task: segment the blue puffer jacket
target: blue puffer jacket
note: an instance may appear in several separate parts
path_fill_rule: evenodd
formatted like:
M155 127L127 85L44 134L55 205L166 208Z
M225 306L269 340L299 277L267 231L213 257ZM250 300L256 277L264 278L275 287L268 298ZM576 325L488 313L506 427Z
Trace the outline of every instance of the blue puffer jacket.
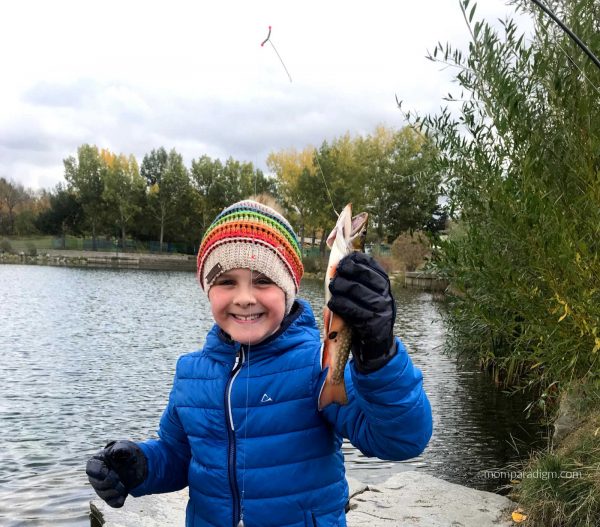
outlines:
M282 328L262 343L249 349L229 340L216 325L209 333L203 350L179 358L168 405L161 419L158 439L139 443L148 460L148 478L130 494L135 496L179 490L189 485L190 500L187 507L186 526L203 527L236 527L242 514L245 527L267 527L346 526L344 507L348 498L341 444L346 437L366 455L393 460L402 460L416 456L423 450L431 434L432 423L430 406L422 387L422 374L412 364L401 342L397 341L398 353L384 368L366 375L361 374L349 363L345 373L349 403L344 406L333 404L319 412L318 398L324 378L320 364L320 334L308 303L299 300Z

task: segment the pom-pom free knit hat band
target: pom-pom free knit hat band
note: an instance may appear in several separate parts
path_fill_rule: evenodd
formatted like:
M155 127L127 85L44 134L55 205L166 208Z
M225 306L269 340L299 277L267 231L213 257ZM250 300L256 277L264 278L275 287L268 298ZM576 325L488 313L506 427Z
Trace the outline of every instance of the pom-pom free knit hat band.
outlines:
M249 200L245 200L234 204L223 210L215 219L204 234L198 253L197 260L198 279L202 287L207 293L218 276L226 271L237 268L247 268L256 270L266 275L284 291L286 296L286 314L290 311L296 296L303 272L300 248L297 238L290 224L283 216L264 204Z

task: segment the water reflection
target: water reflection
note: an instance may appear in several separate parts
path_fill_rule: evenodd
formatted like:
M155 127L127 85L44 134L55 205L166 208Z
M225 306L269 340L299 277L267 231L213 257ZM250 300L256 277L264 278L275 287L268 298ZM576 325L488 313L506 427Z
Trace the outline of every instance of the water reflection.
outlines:
M524 409L528 402L521 397L508 397L496 388L490 379L474 367L459 366L455 360L444 353L445 330L440 311L443 307L440 303L433 301L429 293L401 288L394 290L398 308L395 332L404 342L413 361L423 372L425 388L431 403L434 419L434 434L425 452L417 458L401 463L392 463L366 458L349 445L346 451L347 467L363 481L376 483L387 478L391 472L416 468L447 480L483 490L496 491L508 481L485 478L484 471L504 466L522 456L526 458L531 447L543 441L543 430L534 423L525 421ZM315 309L322 309L322 283L306 280L304 292Z
M0 525L10 527L21 525L88 525L88 501L94 496L84 473L85 461L106 441L118 437L140 440L153 436L166 401L178 355L199 348L212 322L208 304L191 273L96 270L0 265L0 435L2 439L0 463ZM501 465L513 455L507 442L512 432L528 441L534 427L520 428L522 403L499 394L479 372L460 369L441 352L445 332L436 306L426 293L398 290L397 334L405 341L416 364L423 370L426 388L435 413L435 433L424 455L407 463L391 463L365 458L348 444L345 449L349 473L367 482L381 481L394 471L417 468L453 481L483 488L495 487L496 482L476 479L478 471ZM304 281L303 292L319 317L323 300L321 282Z

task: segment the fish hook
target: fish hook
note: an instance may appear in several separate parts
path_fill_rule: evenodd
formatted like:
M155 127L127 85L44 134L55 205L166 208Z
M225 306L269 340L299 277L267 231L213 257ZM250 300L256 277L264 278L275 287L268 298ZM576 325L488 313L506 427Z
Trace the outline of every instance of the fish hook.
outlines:
M272 41L273 40L270 40L272 30L272 26L268 26L268 34L265 40L261 43L261 47L265 47L263 46L268 42L270 43L273 49L277 55L291 83L292 79L290 74L275 46Z

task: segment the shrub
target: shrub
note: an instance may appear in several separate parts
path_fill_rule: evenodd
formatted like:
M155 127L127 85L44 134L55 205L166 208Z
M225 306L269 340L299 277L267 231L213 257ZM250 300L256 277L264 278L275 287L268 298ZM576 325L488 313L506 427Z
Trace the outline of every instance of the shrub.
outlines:
M399 261L391 256L374 256L375 259L382 267L388 274L397 272L403 268L403 264Z
M323 258L319 256L308 256L303 258L303 264L305 272L310 273L324 273L327 268L327 258Z
M503 384L540 391L539 407L543 410L553 390L571 380L589 376L600 370L600 244L598 234L600 222L600 99L594 87L600 85L600 71L579 52L566 57L564 49L573 49L571 40L547 17L536 16L531 40L520 34L519 26L511 19L503 22L501 31L483 21L474 21L474 7L467 8L469 0L460 1L472 34L468 54L439 43L430 58L455 65L461 97L447 99L458 106L416 123L435 139L440 152L436 169L445 174L444 183L453 219L458 219L465 234L442 241L435 262L438 273L447 278L456 294L449 297L447 316L449 331L448 346L477 356L483 365L488 366ZM570 27L576 27L579 36L591 46L600 47L596 4L588 0L557 0L551 3ZM525 10L536 9L530 2L516 1Z
M425 263L431 256L431 245L427 236L421 231L405 232L398 236L392 245L392 254L395 260L402 262L406 271L414 271Z
M12 246L9 240L7 239L3 239L0 243L0 252L12 254L14 253Z

